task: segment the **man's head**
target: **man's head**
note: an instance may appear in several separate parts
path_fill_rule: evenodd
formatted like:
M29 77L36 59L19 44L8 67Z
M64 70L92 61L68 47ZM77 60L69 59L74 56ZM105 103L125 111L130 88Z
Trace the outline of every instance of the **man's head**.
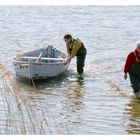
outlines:
M71 43L72 39L72 36L70 34L66 34L65 36L64 34L64 40L66 43L67 44Z
M140 52L140 40L136 43L136 47L139 52Z

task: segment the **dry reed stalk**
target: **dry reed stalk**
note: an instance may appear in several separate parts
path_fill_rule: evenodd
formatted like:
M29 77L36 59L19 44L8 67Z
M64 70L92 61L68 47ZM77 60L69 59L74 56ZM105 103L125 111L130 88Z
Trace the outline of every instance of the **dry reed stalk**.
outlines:
M25 105L25 101L22 96L18 93L15 93L18 103L18 108L20 108Z
M32 120L31 115L28 109L28 106L25 101L24 97L20 95L20 94L16 92L16 87L14 86L12 81L10 77L11 84L13 85L14 89L14 93L16 96L17 101L18 105L18 108L19 106L21 110L21 108L24 104L26 111L26 112L28 115L30 122L31 127L32 125L32 129L35 133L35 129L34 124ZM23 114L23 113L22 112L22 114Z
M1 64L0 65L0 69L2 70L6 70L7 68Z
M54 118L55 118L52 112L51 112L50 116L51 114L50 118L52 118L53 122L52 120L52 125L55 126L55 130L58 134L62 134L63 132L59 129L57 124ZM37 91L37 89L34 82L33 78L31 78L32 83L35 90ZM45 119L46 117L45 112L46 111L42 110L43 116L43 120L47 120ZM51 132L49 128L49 130L52 134L52 130ZM48 127L48 122L47 125ZM41 104L41 103L40 102L40 104ZM43 105L42 104L42 106L43 106Z
M6 104L5 108L9 109L8 110L8 111L4 113L8 115L6 117L8 121L6 123L5 134L39 134L48 134L48 132L51 134L53 134L55 129L55 131L58 135L59 134L65 133L61 130L60 130L57 124L52 110L50 113L46 113L49 111L46 108L46 102L45 104L38 100L39 105L40 103L40 108L41 112L39 115L38 112L34 109L35 105L34 102L31 102L23 95L21 93L17 92L19 86L21 87L21 85L19 85L17 86L15 78L13 78L13 74L4 66L0 64L1 78L2 83L3 83L1 88L3 95L2 93L3 99L3 100ZM33 87L33 88L37 93L38 91L35 84L33 79L30 79L32 83ZM16 107L13 104L12 100L14 100L14 104L16 104L18 113L15 114L14 111L15 109L12 107ZM20 122L16 122L16 118L18 117L21 121ZM49 122L49 118L53 119ZM54 130L53 131L52 128L53 126L54 128Z
M5 100L7 104L8 112L8 116L7 117L8 119L7 124L9 129L9 125L10 126L14 125L15 115L14 117L13 111L14 113L12 104L11 99L12 98L9 98L10 95L6 96L4 96L5 98ZM7 87L9 89L8 85L7 84L6 80L3 80L3 84L5 84L3 86ZM17 133L18 128L17 130L17 127L13 127L15 133L16 131ZM5 91L10 93L10 89L8 92L7 90ZM15 125L15 126L16 126L17 125ZM12 128L11 127L11 129L12 129Z
M21 49L19 50L18 48L16 51L16 58L20 58L25 56L24 55Z
M7 83L6 79L7 73L8 71L8 76L9 74L9 70L5 70L7 69L3 66L1 64L0 67L3 71L6 71L4 74L0 74L5 76L1 76L1 77L3 84L4 85L2 85L4 90L2 91L4 94L3 99L4 97L5 102L7 105L8 106L4 107L8 109L7 114L7 121L5 131L6 134L9 134L10 131L12 134L14 128L14 132L15 132L19 133L18 132L16 127L11 128L10 126L14 125L13 121L14 117L12 112L13 112L11 108L12 106L11 99L9 98L10 94L10 89L9 91L10 88Z
M12 73L8 70L4 71L4 72L0 77L1 78L2 78Z

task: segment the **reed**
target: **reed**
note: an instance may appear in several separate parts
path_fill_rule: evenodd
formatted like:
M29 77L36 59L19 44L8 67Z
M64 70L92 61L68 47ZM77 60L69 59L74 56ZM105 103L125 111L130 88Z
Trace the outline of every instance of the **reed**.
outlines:
M22 89L22 85L18 82L17 81L11 71L1 64L0 65L0 99L2 106L0 106L0 121L1 125L0 128L0 134L65 134L66 131L61 129L58 123L55 119L55 115L54 112L47 108L47 104L42 101L38 99L38 101L36 104L35 102L30 100L27 95L19 91ZM36 87L35 83L33 79L30 79L32 84L33 91L37 93L39 92ZM37 94L32 94L33 97ZM37 105L39 109L36 108ZM25 93L27 92L26 90Z

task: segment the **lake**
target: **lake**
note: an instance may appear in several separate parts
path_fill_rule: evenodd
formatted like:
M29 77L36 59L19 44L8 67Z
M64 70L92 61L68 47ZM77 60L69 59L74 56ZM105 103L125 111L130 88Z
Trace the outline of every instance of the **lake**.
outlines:
M123 68L126 57L129 52L135 48L136 41L139 40L140 34L140 6L0 6L0 64L4 65L14 73L12 63L11 61L18 51L26 52L35 49L44 47L50 44L62 51L66 52L63 36L68 33L72 34L73 37L81 39L87 49L87 55L84 74L81 78L76 71L76 58L73 59L67 72L53 79L48 79L35 82L36 90L34 88L29 82L16 79L16 81L20 86L18 90L26 99L26 100L38 115L40 117L43 106L47 107L46 112L48 116L49 120L48 124L50 131L44 132L46 134L61 134L61 132L56 131L56 126L63 129L62 135L63 134L140 134L140 101L134 97L130 85L129 78L125 81L123 78ZM5 134L4 124L0 126L0 134ZM17 132L12 129L8 132L14 134L23 133L21 132ZM40 131L29 132L29 134L40 134ZM0 112L4 111L4 106L1 102L1 107ZM7 121L0 118L0 122ZM3 98L1 91L0 100ZM19 42L21 46L19 47L17 42ZM18 112L16 109L14 114Z

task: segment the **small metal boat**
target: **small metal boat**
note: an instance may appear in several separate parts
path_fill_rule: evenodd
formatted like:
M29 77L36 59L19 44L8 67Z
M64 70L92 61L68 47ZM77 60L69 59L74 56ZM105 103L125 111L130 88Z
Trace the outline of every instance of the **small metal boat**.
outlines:
M29 52L25 53L21 56L19 57L15 57L13 60L13 62L15 73L18 77L25 78L42 79L48 78L49 77L53 77L59 75L63 73L67 70L69 66L69 62L65 63L67 59L67 55L63 53L55 48L53 48L50 44L49 46L45 48L39 49Z

